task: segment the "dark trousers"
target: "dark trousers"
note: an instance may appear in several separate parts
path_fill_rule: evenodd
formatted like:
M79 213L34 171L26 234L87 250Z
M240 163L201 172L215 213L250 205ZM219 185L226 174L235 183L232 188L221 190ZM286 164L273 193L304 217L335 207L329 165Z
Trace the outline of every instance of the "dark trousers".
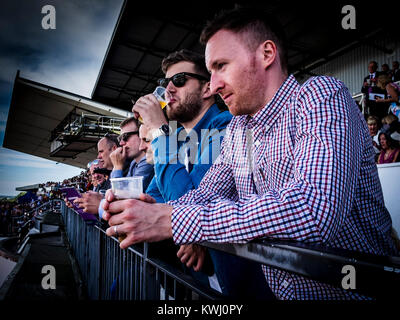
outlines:
M226 253L217 250L209 249L210 255L213 262L215 271L223 294L230 298L236 299L237 298L249 300L276 300L275 296L272 292L266 280L260 264L255 262Z

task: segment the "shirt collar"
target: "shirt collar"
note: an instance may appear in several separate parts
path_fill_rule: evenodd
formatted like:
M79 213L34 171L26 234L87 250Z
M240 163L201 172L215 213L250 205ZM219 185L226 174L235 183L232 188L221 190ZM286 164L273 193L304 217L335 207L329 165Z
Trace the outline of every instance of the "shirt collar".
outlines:
M281 113L287 106L289 101L295 90L300 86L293 75L290 75L283 83L277 91L273 97L265 107L260 110L252 117L249 115L246 116L248 122L253 122L258 125L263 126L271 127L273 124L279 117Z
M200 120L194 127L193 130L194 130L199 138L201 134L201 130L207 128L207 124L217 115L221 112L220 111L217 105L218 104L213 104L207 111ZM181 130L184 130L183 126L177 129L177 133L178 135Z
M131 170L134 166L135 167L140 163L144 161L146 161L146 156L145 155L139 160L141 161L137 162L136 161L134 158L131 162L130 167Z

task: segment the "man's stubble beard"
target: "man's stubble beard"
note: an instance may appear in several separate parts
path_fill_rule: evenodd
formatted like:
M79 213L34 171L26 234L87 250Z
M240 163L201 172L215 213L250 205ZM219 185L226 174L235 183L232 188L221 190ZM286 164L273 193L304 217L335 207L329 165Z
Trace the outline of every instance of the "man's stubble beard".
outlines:
M200 89L198 92L192 93L187 95L181 104L176 107L172 111L168 106L166 112L167 112L167 116L169 120L174 120L183 123L188 122L192 120L198 115L201 110L202 106L202 100L200 96L201 94Z

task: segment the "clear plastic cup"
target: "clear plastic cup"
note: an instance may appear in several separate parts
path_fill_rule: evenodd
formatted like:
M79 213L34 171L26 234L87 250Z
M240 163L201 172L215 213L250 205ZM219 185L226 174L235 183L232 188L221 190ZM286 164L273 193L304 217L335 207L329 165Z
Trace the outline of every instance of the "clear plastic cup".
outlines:
M135 177L112 178L110 179L113 193L118 200L123 199L138 199L140 194L143 192L143 176L133 176Z
M161 86L157 86L153 92L154 97L155 96L159 103L161 107L161 109L164 109L166 107L167 103L166 99L165 98L165 88ZM143 123L143 121L142 117L139 116L138 120Z
M157 86L152 94L156 97L160 104L162 109L164 109L167 103L166 99L165 98L165 88L161 86Z

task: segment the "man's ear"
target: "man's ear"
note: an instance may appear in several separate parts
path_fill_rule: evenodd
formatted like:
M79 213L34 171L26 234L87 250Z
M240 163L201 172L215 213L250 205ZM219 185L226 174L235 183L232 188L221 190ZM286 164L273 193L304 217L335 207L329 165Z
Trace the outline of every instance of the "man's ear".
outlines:
M273 41L269 40L268 40L264 42L259 46L259 52L261 56L262 62L264 69L268 68L273 64L277 57L278 53L276 45Z
M212 96L214 96L211 93L210 86L210 82L207 82L203 87L202 91L202 95L203 99L207 99L211 97Z

